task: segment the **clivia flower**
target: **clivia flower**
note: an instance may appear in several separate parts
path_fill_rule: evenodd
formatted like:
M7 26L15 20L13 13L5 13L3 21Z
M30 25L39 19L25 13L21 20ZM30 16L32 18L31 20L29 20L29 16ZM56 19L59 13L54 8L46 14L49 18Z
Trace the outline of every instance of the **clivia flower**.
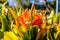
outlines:
M34 20L32 21L32 25L41 25L43 23L42 18L43 17L39 14L35 14L34 16Z
M26 10L21 14L23 15L18 16L17 20L19 24L25 27L26 28L28 28L28 24L30 21L30 17L28 13L28 10ZM41 26L43 22L42 20L42 16L39 14L34 14L34 19L32 21L32 25L36 25Z

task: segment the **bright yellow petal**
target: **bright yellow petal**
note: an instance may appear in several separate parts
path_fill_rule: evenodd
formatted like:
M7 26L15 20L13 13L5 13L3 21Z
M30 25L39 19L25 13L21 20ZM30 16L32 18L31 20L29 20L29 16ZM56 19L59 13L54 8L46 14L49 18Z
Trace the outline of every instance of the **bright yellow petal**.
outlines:
M18 40L18 37L12 32L5 32L4 35L4 40Z

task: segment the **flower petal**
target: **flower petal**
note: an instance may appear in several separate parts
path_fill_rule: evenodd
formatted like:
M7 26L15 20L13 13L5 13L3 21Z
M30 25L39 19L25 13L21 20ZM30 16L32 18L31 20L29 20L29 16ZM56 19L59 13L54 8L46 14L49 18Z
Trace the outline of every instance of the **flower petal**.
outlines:
M18 16L18 20L17 18L18 23L27 29L27 24L26 26L25 21L22 16Z
M43 23L41 15L37 14L34 15L34 21L33 19L32 25L41 25Z
M29 16L27 8L23 13L22 16L25 21L29 21Z

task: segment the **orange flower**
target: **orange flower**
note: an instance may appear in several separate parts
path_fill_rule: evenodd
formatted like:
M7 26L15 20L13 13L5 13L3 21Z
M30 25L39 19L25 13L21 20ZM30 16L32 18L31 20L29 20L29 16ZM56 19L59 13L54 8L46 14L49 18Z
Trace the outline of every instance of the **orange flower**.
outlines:
M27 24L26 26L25 21L22 16L18 16L17 20L18 24L23 26L23 27L27 29Z
M25 10L22 15L18 16L18 20L17 18L18 23L26 28L28 28L27 24L25 23L30 21L30 17L28 13L28 10ZM39 14L34 14L34 18L32 22L32 25L41 25L43 23L42 18L43 17Z
M29 16L27 8L22 14L23 19L27 22L28 20L28 23L30 19Z
M34 17L34 21L33 19L32 25L41 25L43 23L42 18L43 17L39 14L35 14Z

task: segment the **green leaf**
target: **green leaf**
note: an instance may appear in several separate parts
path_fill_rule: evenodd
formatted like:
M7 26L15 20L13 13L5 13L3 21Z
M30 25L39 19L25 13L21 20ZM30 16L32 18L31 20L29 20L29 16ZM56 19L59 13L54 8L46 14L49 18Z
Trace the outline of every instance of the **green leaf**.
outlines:
M20 30L23 36L23 38L22 36L23 40L30 40L28 35L28 31L27 31L21 26L20 25Z
M0 31L0 39L2 39L4 35L3 32Z
M30 36L31 40L35 40L38 32L38 27L31 27L29 31L30 32Z
M10 27L10 23L9 19L6 18L8 17L1 15L2 27L1 31L5 32L3 31L9 31L11 26Z
M56 40L60 40L60 33L59 33L56 39Z

